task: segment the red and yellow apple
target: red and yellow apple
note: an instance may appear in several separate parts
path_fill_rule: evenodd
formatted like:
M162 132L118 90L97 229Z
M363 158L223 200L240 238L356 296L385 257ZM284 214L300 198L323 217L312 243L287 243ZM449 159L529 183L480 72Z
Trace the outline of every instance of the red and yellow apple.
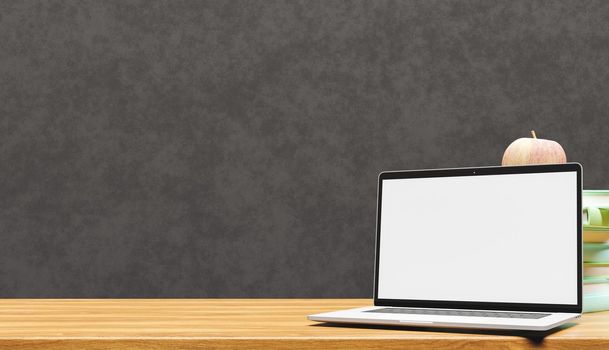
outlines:
M516 165L539 164L545 164L566 163L566 155L561 145L555 141L543 139L538 139L534 131L531 130L532 138L520 138L512 142L505 151L502 161L502 166Z

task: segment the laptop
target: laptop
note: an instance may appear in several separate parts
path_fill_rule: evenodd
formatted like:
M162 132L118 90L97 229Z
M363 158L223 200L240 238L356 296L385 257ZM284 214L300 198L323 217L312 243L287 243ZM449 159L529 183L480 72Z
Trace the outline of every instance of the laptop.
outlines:
M309 315L308 320L323 322L459 328L494 329L544 331L579 318L582 310L582 210L581 206L582 168L577 162L564 164L382 172L378 180L374 306Z

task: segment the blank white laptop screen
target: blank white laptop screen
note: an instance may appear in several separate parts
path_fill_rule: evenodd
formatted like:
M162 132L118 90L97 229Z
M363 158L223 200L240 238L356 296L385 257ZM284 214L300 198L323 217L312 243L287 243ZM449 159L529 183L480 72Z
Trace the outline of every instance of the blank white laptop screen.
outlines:
M466 176L410 179L384 179L382 183L378 288L377 298L384 299L492 302L558 304L577 305L577 212L576 171L550 173Z

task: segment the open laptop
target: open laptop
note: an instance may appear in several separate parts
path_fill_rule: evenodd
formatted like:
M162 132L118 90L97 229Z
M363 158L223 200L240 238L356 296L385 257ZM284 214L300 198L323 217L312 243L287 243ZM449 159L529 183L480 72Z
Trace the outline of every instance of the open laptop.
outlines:
M581 193L582 187L582 169L579 163L568 164L384 172L379 175L374 292L374 306L309 315L310 320L327 322L493 329L547 330L580 317L582 309Z

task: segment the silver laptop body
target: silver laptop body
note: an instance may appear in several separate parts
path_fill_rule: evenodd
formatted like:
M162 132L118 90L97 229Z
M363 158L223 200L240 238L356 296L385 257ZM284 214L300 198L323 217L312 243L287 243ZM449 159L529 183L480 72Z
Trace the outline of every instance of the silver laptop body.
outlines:
M580 317L582 309L582 210L581 206L582 170L580 163L552 165L493 167L384 172L379 175L378 187L374 306L309 315L309 320L325 322L460 328L529 330L545 331Z

